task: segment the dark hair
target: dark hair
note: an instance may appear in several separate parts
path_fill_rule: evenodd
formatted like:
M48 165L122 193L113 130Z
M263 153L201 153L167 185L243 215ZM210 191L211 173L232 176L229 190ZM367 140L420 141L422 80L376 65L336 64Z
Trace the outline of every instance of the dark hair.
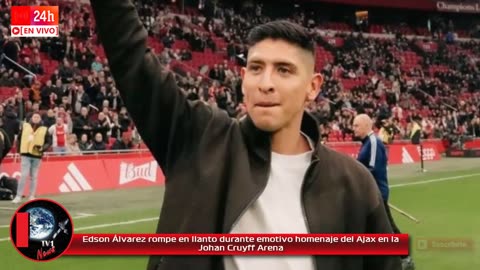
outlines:
M247 39L247 43L250 47L266 39L280 39L297 46L315 55L315 45L314 41L309 33L305 28L300 25L291 22L286 20L277 20L262 24L257 26L251 29L248 35Z

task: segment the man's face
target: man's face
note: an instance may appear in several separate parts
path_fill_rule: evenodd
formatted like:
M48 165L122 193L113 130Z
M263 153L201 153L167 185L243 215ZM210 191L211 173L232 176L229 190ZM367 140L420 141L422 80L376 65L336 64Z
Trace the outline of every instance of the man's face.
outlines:
M282 40L278 40L266 39L256 44L250 48L247 61L247 67L242 69L241 73L243 81L242 85L247 111L257 128L270 132L274 132L289 126L294 122L300 122L303 114L305 103L315 99L319 92L322 81L322 77L318 74L314 74L314 59L310 53L294 45Z
M367 124L366 122L361 120L362 119L355 118L353 124L353 129L355 136L356 136L363 139L367 134L367 128L368 130Z
M77 140L76 136L73 134L70 136L69 137L69 142L72 144L74 144Z

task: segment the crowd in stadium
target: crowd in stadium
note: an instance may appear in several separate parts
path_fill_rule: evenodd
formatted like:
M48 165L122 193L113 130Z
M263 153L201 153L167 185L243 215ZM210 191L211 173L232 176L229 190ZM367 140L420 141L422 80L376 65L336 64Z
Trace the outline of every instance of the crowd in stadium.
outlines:
M408 139L412 120L420 121L425 138L447 138L453 135L480 137L480 42L473 39L459 40L451 21L436 29L435 39L431 42L426 38L408 38L392 27L384 28L397 35L390 37L373 37L368 34L328 29L321 33L317 31L329 24L315 22L310 13L299 10L290 19L307 26L318 43L317 70L323 74L325 82L318 100L308 106L309 111L319 120L321 133L325 141L348 141L353 139L352 120L358 113L367 113L376 119L377 128L388 132L393 140ZM65 138L54 139L54 150L72 152L113 149L127 149L139 147L141 140L123 104L110 72L108 64L97 38L89 6L76 3L61 9L61 38L9 38L8 6L4 3L0 13L2 53L6 56L0 68L0 91L15 88L10 97L0 93L4 100L0 108L0 114L11 133L15 132L11 121L23 121L34 111L44 111L44 122L55 135L56 127L66 126ZM179 15L177 7L153 4L149 1L137 1L138 11L150 35L151 46L165 66L176 73L178 83L191 100L200 100L227 111L231 117L240 117L246 113L242 100L240 69L246 59L248 51L243 41L251 26L271 19L259 5L239 12L231 8L217 7L206 20L201 20L197 8L188 8L185 14ZM429 42L436 49L428 50L422 45ZM340 44L331 45L329 39L341 40ZM18 62L23 68L16 66L13 61Z

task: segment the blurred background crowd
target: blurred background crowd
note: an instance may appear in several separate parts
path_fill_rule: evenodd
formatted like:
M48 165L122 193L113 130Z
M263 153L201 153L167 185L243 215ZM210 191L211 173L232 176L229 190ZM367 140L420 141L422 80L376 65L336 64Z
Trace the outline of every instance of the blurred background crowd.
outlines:
M319 98L307 108L318 120L324 142L353 141L352 121L356 114L367 113L376 120L376 130L387 134L389 141L409 139L413 121L420 123L423 139L443 139L448 141L460 136L480 137L480 21L478 16L376 9L360 12L354 7L314 3L294 4L289 1L279 3L264 1L260 4L249 1L170 1L136 0L135 4L145 27L149 33L149 45L165 66L175 73L178 83L189 99L202 101L226 111L232 117L240 117L247 112L242 102L240 69L249 53L244 41L249 29L257 24L278 18L285 18L306 26L317 43L315 68L324 75L325 81ZM80 1L60 2L60 38L13 38L9 36L11 1L1 1L0 18L0 47L2 58L0 69L0 117L5 128L13 138L21 121L28 120L32 112L41 111L44 123L54 137L53 151L79 153L83 151L121 150L145 147L123 103L109 69L108 62L98 40L90 7ZM66 127L67 133L58 135L57 128ZM45 0L37 4L48 4Z

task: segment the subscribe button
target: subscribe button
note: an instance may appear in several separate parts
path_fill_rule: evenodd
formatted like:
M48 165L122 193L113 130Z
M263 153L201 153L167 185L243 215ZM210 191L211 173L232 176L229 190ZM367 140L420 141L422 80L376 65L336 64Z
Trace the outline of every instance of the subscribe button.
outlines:
M416 250L434 250L438 251L439 250L452 251L456 250L461 251L470 251L474 249L474 242L472 239L464 238L418 238L416 241Z

